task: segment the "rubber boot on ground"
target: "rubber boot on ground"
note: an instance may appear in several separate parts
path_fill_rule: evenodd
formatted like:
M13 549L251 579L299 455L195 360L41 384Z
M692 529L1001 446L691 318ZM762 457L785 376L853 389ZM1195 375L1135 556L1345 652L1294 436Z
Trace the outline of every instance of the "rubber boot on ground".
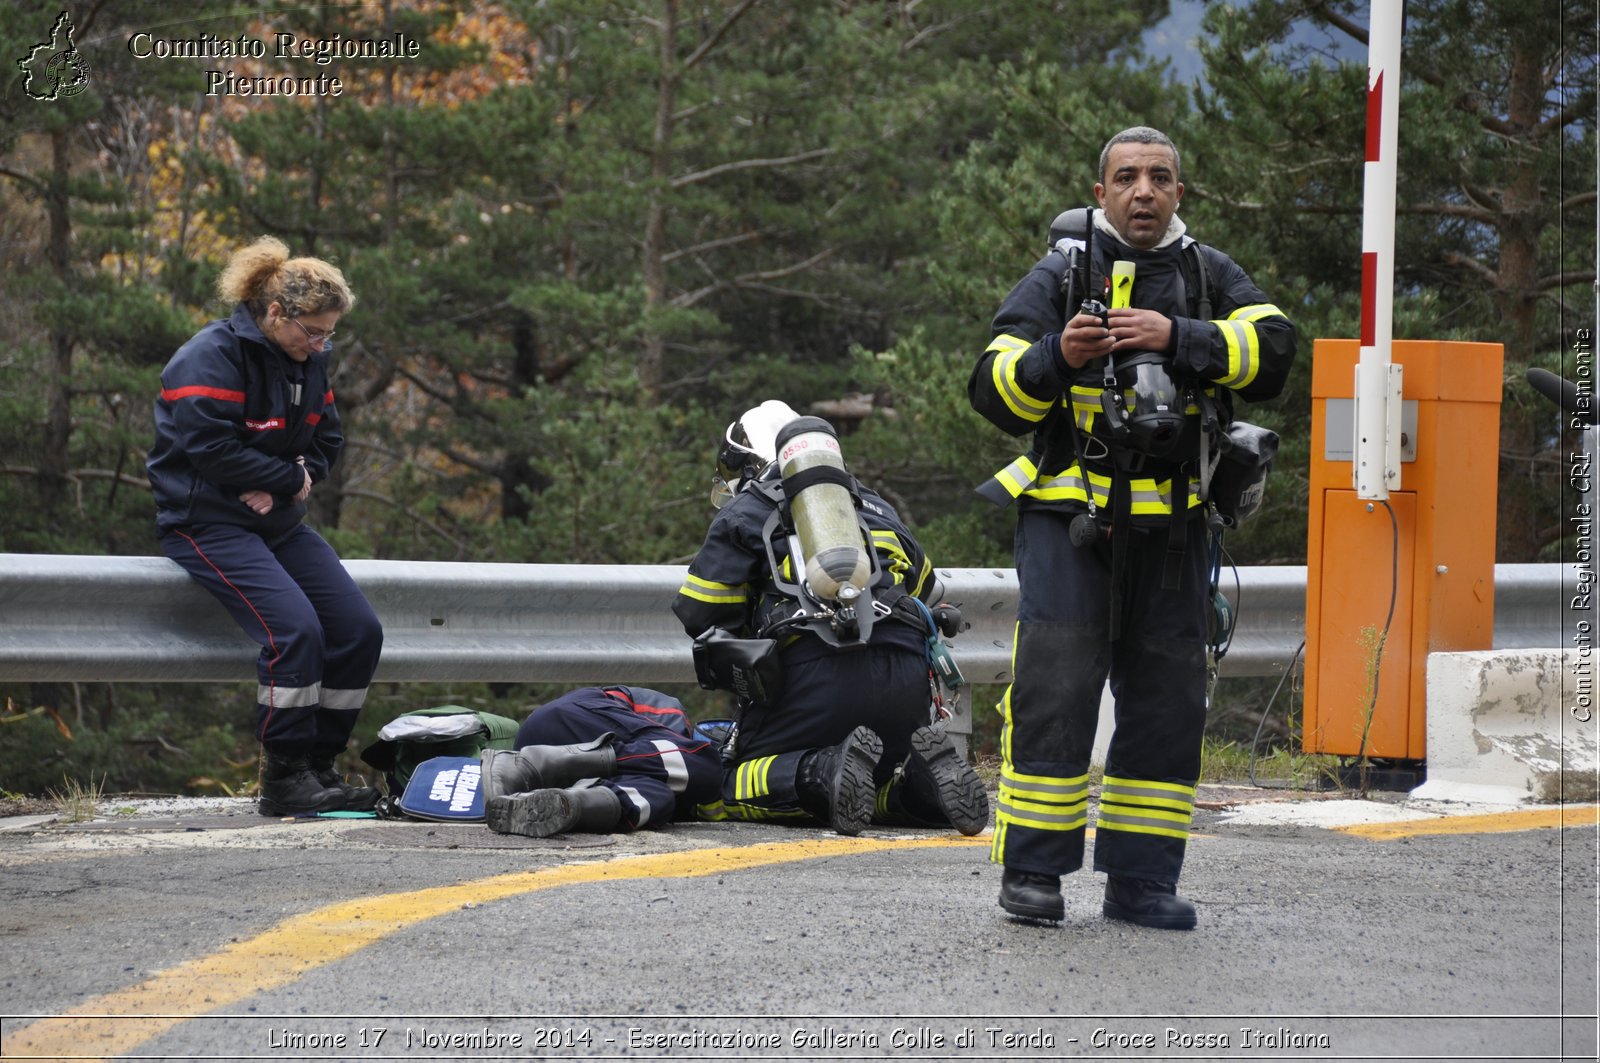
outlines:
M609 732L589 742L567 745L533 745L514 750L485 749L480 753L482 790L486 802L498 797L537 790L563 788L583 779L605 778L615 774L616 756L612 743L615 734Z
M497 832L539 838L565 833L614 833L621 822L621 803L617 793L604 785L559 789L540 789L494 798L486 803L486 818L488 826Z

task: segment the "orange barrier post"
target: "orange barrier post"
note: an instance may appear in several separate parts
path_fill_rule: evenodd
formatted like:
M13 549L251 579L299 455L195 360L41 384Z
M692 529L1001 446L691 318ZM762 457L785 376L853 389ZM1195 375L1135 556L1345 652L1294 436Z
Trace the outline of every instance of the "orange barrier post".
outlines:
M1426 663L1429 652L1492 648L1499 427L1504 348L1498 344L1433 341L1394 341L1392 361L1403 366L1401 485L1389 498L1395 525L1381 503L1359 499L1353 485L1352 460L1356 452L1353 401L1358 341L1317 339L1313 351L1312 412L1303 747L1306 752L1413 761L1425 759ZM1374 661L1378 663L1377 698L1368 722ZM1393 588L1393 614L1379 660L1378 645L1389 611Z

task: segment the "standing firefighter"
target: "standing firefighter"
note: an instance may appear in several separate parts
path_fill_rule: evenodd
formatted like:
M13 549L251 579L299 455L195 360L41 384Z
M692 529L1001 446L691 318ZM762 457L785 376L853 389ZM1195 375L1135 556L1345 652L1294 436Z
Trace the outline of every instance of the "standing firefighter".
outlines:
M993 321L994 337L969 378L969 400L978 412L1011 435L1033 434L1033 448L979 490L994 501L1018 505L1014 548L1020 587L1013 680L1001 703L1003 768L991 858L1004 866L999 903L1012 916L1057 922L1065 914L1059 877L1083 867L1089 796L1088 773L1102 689L1109 675L1116 720L1100 796L1093 868L1106 873L1105 916L1159 928L1192 929L1196 908L1176 894L1192 815L1206 708L1208 617L1211 610L1208 499L1218 452L1227 446L1233 393L1252 401L1274 398L1283 388L1296 348L1295 328L1229 257L1188 237L1176 212L1183 190L1177 149L1164 133L1137 126L1112 136L1101 155L1094 192L1102 211L1052 248L1008 294Z
M210 322L178 350L163 370L155 412L156 437L146 464L156 503L161 550L217 598L259 646L256 733L265 753L259 811L274 816L372 809L380 796L374 788L346 784L334 767L334 758L346 748L380 657L383 633L376 615L327 542L304 523L306 497L328 477L344 445L329 375L329 347L336 325L355 300L340 270L319 258L291 257L281 240L265 237L235 253L218 282L219 293L235 305L229 318Z
M695 644L695 662L702 686L738 692L741 712L724 755L723 807L728 818L827 823L841 834L856 835L869 824L945 827L976 835L988 822L988 802L981 783L931 712L935 702L930 663L937 614L947 633L954 633L958 612L939 603L931 563L888 502L845 472L831 425L817 418L801 418L783 402L770 401L748 411L728 429L718 461L719 510L672 607Z

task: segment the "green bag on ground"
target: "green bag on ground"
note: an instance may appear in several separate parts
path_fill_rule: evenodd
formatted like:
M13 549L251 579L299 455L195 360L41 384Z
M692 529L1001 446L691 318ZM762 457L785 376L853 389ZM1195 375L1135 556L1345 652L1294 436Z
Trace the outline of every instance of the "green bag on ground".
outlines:
M476 757L485 749L513 749L519 723L508 717L455 705L444 705L402 714L380 729L375 742L362 751L361 756L366 763L384 772L388 794L397 797L403 793L414 771L423 761L442 756Z

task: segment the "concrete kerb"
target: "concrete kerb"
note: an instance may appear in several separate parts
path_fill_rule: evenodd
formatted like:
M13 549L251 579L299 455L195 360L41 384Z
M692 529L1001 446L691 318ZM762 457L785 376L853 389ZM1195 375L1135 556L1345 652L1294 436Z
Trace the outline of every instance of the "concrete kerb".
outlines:
M1411 792L1414 799L1483 802L1591 802L1600 796L1600 745L1592 702L1594 695L1590 662L1574 652L1554 648L1431 653L1427 662L1426 783Z

